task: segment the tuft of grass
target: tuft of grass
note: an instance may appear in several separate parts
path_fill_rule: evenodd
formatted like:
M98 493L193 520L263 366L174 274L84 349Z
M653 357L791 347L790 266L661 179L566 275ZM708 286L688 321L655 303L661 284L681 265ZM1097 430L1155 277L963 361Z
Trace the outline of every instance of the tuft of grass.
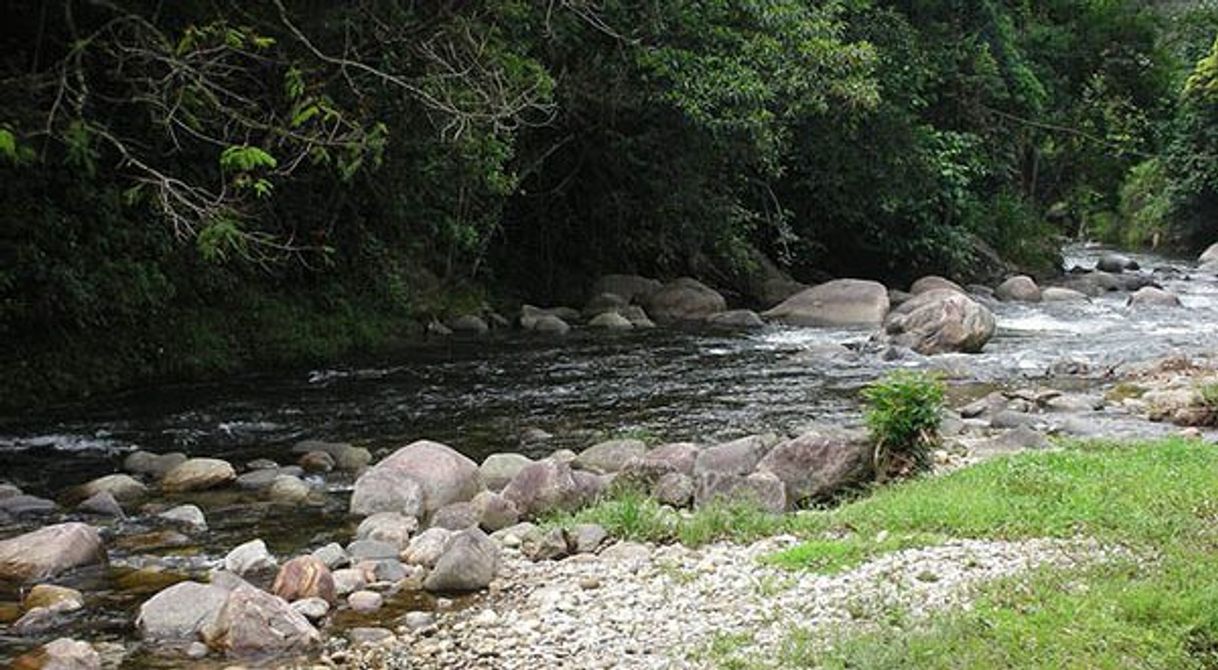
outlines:
M941 535L921 533L898 535L882 533L871 540L854 533L842 538L833 537L817 538L808 540L792 548L765 558L765 563L793 569L807 569L826 574L836 574L856 566L873 556L909 548L921 547L941 543L945 538Z
M939 442L939 426L944 403L945 385L938 377L923 372L897 371L863 389L863 397L867 406L865 419L876 447L876 471L882 477L889 474L906 474L929 469L931 463L930 452Z

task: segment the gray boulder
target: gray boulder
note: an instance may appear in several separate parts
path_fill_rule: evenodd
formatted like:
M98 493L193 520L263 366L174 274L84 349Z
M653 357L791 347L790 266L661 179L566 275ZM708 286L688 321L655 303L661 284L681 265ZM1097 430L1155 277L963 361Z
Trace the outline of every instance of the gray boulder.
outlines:
M275 571L278 566L277 562L267 549L264 541L260 539L254 539L240 545L229 552L224 559L225 570L236 575L245 576L270 573Z
M447 445L424 440L418 441L401 448L371 468L355 482L350 509L356 514L380 511L397 511L414 516L429 514L450 503L468 501L481 489L478 465ZM414 481L422 490L421 510L412 509L414 490L405 481Z
M587 448L578 455L572 464L576 468L599 474L607 474L619 471L629 459L643 456L647 449L646 444L640 440L630 439L617 439L602 442Z
M628 302L642 301L654 293L658 292L663 286L660 281L636 275L613 274L600 277L592 287L591 295L598 295L608 293L620 296Z
M356 538L360 540L372 540L383 542L403 548L409 544L412 534L419 528L419 521L414 517L395 512L379 512L369 516L362 521L356 530Z
M405 563L430 568L434 566L439 559L443 555L454 535L453 531L444 528L434 527L421 533L410 541L409 546L402 554L402 558Z
M520 453L495 453L487 457L479 468L481 481L486 488L492 491L500 491L526 466L535 461L521 454Z
M514 503L497 493L490 491L483 491L476 496L471 503L478 516L478 526L487 532L491 533L516 524L519 520L519 512Z
M660 503L677 508L683 508L691 505L694 494L694 483L690 476L679 472L670 472L659 479L652 488L652 497Z
M703 321L711 315L726 310L726 300L718 292L691 278L683 277L667 284L657 291L643 298L643 306L655 322L663 323Z
M693 471L695 476L708 472L744 476L752 472L760 461L779 440L778 436L771 434L749 436L700 450L697 455Z
M766 512L779 513L785 511L788 505L783 482L776 476L768 472L753 473L747 476L710 471L698 474L695 478L694 505L699 508L714 504L746 504L755 505Z
M398 513L411 517L421 516L424 512L424 490L422 484L412 478L406 477L390 469L378 470L374 468L359 477L353 489L349 504L350 513L356 515L367 515L384 512Z
M1106 253L1097 262L1096 269L1104 272L1115 273L1121 273L1128 270L1135 270L1139 269L1139 264L1131 259L1123 255L1115 253Z
M204 513L195 505L187 504L174 507L158 514L158 518L176 525L182 526L194 531L206 531L208 527Z
M886 330L893 344L910 348L924 355L952 352L978 353L996 332L996 322L992 313L986 308L966 295L951 290L937 289L919 294L893 311L886 321Z
M1127 302L1127 306L1134 307L1180 307L1182 304L1178 296L1168 291L1159 288L1147 286L1138 290L1130 296Z
M1059 287L1047 287L1041 291L1041 297L1043 302L1083 302L1089 299L1087 295L1079 291L1067 288Z
M705 321L709 326L727 329L752 329L765 327L765 323L759 315L751 310L732 310L712 315Z
M212 584L188 581L175 584L162 590L141 605L135 623L141 634L146 640L163 641L186 641L195 640L203 628L212 623L228 598L228 590Z
M167 492L183 492L203 490L219 487L234 481L237 476L235 471L231 464L223 460L211 458L193 458L183 462L167 472L161 481L162 489Z
M617 294L606 292L595 295L585 306L582 314L587 317L594 317L608 312L616 313L622 308L629 304L629 300Z
M540 316L534 323L533 327L528 329L538 333L556 335L563 335L569 332L571 328L569 324L557 316L549 315Z
M504 489L502 495L513 503L523 517L534 517L551 511L573 509L583 500L583 492L569 464L552 459L546 459L528 465L521 469Z
M864 442L852 442L833 438L817 432L811 432L778 444L758 463L757 472L770 472L784 483L787 500L792 504L813 500L822 500L842 491L870 480L872 476L871 447Z
M479 335L489 332L489 327L485 320L476 315L470 314L465 314L449 319L445 324L452 332L457 333Z
M230 591L215 618L202 627L201 635L209 646L231 657L257 657L301 651L319 642L321 636L308 620L281 598L244 584Z
M952 290L961 293L966 293L963 287L957 283L942 277L935 275L928 275L917 280L911 285L909 293L915 296L932 290Z
M133 502L147 495L147 488L144 484L125 474L112 474L95 479L79 487L76 494L79 499L85 499L101 493L108 493L120 502Z
M480 521L479 511L469 502L460 502L447 505L441 508L434 513L430 521L431 526L456 531L478 526Z
M608 532L601 526L596 524L580 524L572 528L569 539L574 552L578 554L593 553L603 545L609 538Z
M61 637L16 658L11 667L15 670L28 670L36 668L42 670L103 670L102 656L87 642Z
M1213 263L1218 262L1218 243L1215 243L1206 249L1198 258L1198 262L1202 264Z
M102 491L92 495L81 502L77 507L79 511L106 517L123 518L125 514L120 504L110 492L106 491Z
M78 567L107 562L107 553L100 536L95 528L84 523L70 522L45 527L0 542L0 578L18 582L48 579Z
M187 456L179 452L173 452L165 454L158 454L142 451L137 451L130 454L124 459L123 468L130 473L144 475L159 479L171 470L187 460Z
M588 322L588 327L593 328L607 330L633 330L634 324L616 311L607 311L599 314Z
M1040 302L1042 298L1041 290L1033 279L1025 275L1018 275L1007 279L995 288L995 297L1003 301L1026 302Z
M485 533L477 529L469 529L455 535L423 583L424 590L435 592L464 592L478 590L487 587L497 574L499 563L499 548Z
M796 326L833 327L875 327L881 324L890 307L888 291L882 284L873 281L852 279L839 279L815 286L797 294L762 314L765 318Z

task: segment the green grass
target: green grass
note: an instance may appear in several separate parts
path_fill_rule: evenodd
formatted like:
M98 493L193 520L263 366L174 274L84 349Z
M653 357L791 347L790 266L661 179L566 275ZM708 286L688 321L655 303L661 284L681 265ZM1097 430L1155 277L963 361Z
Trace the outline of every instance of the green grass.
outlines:
M1218 447L1194 441L1174 440L1126 445L1112 443L1071 445L1061 452L1024 454L992 461L939 478L914 481L883 489L870 497L827 512L801 515L797 527L819 536L772 559L790 567L840 569L886 550L953 537L974 538L1094 537L1109 546L1126 546L1142 559L1120 558L1076 571L1047 570L982 586L972 607L917 621L898 617L868 632L826 637L825 631L793 631L786 643L765 658L724 655L719 667L853 668L1218 668Z

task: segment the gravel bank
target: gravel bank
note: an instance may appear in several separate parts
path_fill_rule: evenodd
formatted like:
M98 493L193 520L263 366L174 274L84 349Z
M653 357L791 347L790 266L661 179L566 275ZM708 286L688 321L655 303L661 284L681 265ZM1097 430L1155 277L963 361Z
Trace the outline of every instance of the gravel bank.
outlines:
M913 617L967 604L972 586L1042 567L1070 568L1111 557L1122 550L1107 549L1091 541L1032 540L1019 542L961 541L889 554L837 575L798 573L758 564L758 558L797 543L793 537L775 537L749 546L717 545L694 550L678 546L649 547L622 542L595 556L583 556L556 562L533 563L507 549L503 577L482 603L464 611L440 616L436 624L411 633L400 627L398 635L370 648L334 654L333 660L358 667L539 669L544 668L622 668L657 669L706 667L696 652L718 635L749 635L758 651L773 650L795 628L828 634L844 626L872 626L898 611Z

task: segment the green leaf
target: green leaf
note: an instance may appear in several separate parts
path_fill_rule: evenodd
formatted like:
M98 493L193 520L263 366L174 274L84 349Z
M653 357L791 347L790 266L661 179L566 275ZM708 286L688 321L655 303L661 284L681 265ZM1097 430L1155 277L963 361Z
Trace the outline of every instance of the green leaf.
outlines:
M245 145L238 146L234 145L225 149L220 156L220 165L223 170L228 171L247 172L259 168L265 168L272 169L277 167L277 160L270 154L261 148Z

